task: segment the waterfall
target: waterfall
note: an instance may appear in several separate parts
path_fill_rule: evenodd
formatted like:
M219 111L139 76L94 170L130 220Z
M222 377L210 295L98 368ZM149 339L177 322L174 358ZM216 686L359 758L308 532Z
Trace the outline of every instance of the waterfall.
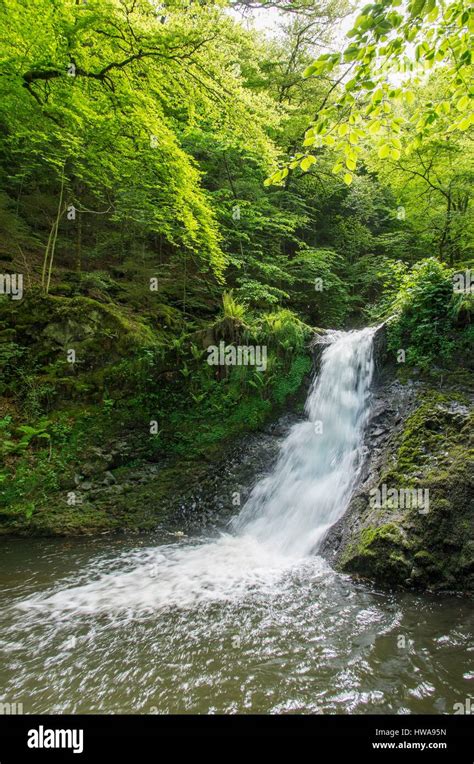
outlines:
M359 331L331 332L321 359L321 368L310 389L306 404L306 420L294 425L283 442L279 458L272 473L257 483L241 512L231 523L229 531L217 537L139 549L115 560L111 571L86 570L79 585L43 595L22 602L25 609L46 609L88 612L143 609L190 608L210 602L235 600L252 592L275 592L275 588L299 566L310 564L327 571L325 564L315 553L326 531L344 512L360 467L364 425L369 411L369 392L373 371L372 342L375 329L364 329Z
M331 342L323 352L320 372L312 384L306 403L307 421L295 425L284 442L278 462L272 474L257 484L240 515L233 523L236 532L249 534L281 551L302 555L315 551L325 532L344 512L360 465L363 431L368 413L368 400L373 371L373 328L357 331L332 333Z

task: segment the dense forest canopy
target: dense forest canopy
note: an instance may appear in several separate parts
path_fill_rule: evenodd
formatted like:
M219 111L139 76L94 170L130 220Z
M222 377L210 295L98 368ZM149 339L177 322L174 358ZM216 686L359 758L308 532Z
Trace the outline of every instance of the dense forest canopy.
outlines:
M392 331L392 348L406 347L408 359L425 367L442 357L447 364L456 347L464 356L471 330L472 293L452 291L452 275L467 271L472 260L472 12L465 3L422 0L403 5L391 0L356 8L345 0L256 1L134 0L3 0L0 6L0 257L4 274L23 274L26 304L36 328L6 329L2 350L3 386L36 417L45 415L67 396L115 406L118 386L133 393L142 418L150 415L139 407L153 399L150 380L190 383L181 402L160 390L158 412L216 397L215 410L227 411L248 395L255 397L249 410L240 409L236 419L259 422L271 403L295 389L309 365L302 350L314 327L351 327L399 315ZM203 364L203 352L210 342L267 342L271 354L266 375L245 369L217 372ZM85 328L86 357L71 368L64 359L82 315L101 316L105 334L95 349ZM273 14L270 29L252 23L252 13L264 9ZM70 318L57 331L46 324L57 313ZM135 364L120 345L122 331L128 334ZM3 310L11 313L17 304L3 300ZM50 338L47 352L37 336Z
M325 5L280 3L280 33L268 37L243 27L237 14L230 15L225 3L113 1L14 3L2 3L2 227L5 255L22 255L48 292L63 264L77 274L94 273L104 254L133 269L139 260L175 288L177 274L200 272L211 290L225 278L245 303L286 304L295 286L323 265L335 279L363 258L396 253L411 261L424 252L454 264L469 256L469 186L472 179L470 109L469 11L460 2L443 7L430 2L398 12L390 2L367 7L356 20L348 48L313 60L316 51L327 49L335 21L349 11L346 4L332 1ZM413 45L425 65L398 88L391 84L389 67L412 69L406 48ZM261 185L277 161L285 163L294 155L307 175L280 170L281 186L264 191ZM395 211L404 206L405 220ZM340 181L355 185L345 191ZM308 155L308 146L320 148Z

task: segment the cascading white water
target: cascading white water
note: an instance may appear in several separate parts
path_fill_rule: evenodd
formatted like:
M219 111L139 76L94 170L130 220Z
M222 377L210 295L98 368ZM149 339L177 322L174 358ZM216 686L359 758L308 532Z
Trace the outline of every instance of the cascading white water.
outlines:
M324 569L325 563L312 556L325 532L344 512L359 467L364 424L369 410L368 399L373 370L372 350L373 328L358 331L330 333L330 341L322 354L321 369L310 390L306 405L307 420L293 426L283 445L279 459L271 475L258 482L239 516L232 521L229 533L223 533L216 539L167 545L142 549L117 560L113 571L97 575L97 570L85 572L83 584L23 601L22 606L89 612L131 609L189 608L201 603L239 598L250 590L264 592L272 589L289 571L313 558L314 565Z
M283 552L304 555L314 550L327 529L340 517L346 506L359 464L363 429L368 413L368 396L373 373L372 345L374 329L365 329L360 331L332 332L332 340L323 353L320 373L315 379L309 393L306 404L307 421L295 425L284 442L279 460L272 474L258 483L241 514L233 523L237 531L248 534Z

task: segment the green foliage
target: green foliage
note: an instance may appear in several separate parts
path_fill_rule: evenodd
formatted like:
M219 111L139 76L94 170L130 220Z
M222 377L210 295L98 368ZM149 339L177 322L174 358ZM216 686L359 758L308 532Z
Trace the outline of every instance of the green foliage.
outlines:
M238 321L243 321L245 317L245 307L237 302L233 296L232 291L228 292L223 292L222 296L223 310L223 314L225 319L227 318Z
M312 333L310 327L301 322L295 313L287 309L264 314L261 321L261 333L262 341L273 347L281 348L285 353L298 354L304 350L305 343L310 337Z
M344 175L344 181L350 185L362 151L362 144L368 134L376 136L379 159L399 160L404 149L409 153L420 148L425 138L435 135L443 138L454 132L467 131L474 121L472 106L472 65L471 60L474 38L474 17L472 8L463 0L456 0L441 5L434 0L416 0L403 6L396 0L389 0L385 3L368 4L364 7L347 35L348 45L342 53L325 53L306 69L305 77L323 77L345 67L345 82L318 112L306 135L305 146L330 146L338 156L334 171ZM447 89L433 102L418 101L414 89L422 80L424 73L434 67L441 67L447 79ZM398 135L405 118L397 107L404 103L409 109L408 118L414 132L402 141ZM297 160L304 170L311 156L297 155ZM405 75L401 85L395 84L393 73Z
M372 322L379 322L391 318L395 315L395 307L394 303L401 289L402 283L407 273L408 267L405 263L399 260L386 260L376 264L375 269L375 276L380 286L380 292L379 299L367 307L367 314ZM373 269L371 269L373 278Z
M263 120L271 123L273 118L257 99L243 93L242 78L228 72L246 42L246 35L217 4L200 5L197 13L189 13L186 3L176 0L166 4L166 23L162 23L152 2L140 0L129 7L115 0L105 3L78 3L29 0L21 4L6 0L0 10L3 52L0 118L5 175L9 176L6 207L21 204L25 238L18 227L15 236L25 246L34 235L45 247L45 263L61 254L71 226L67 216L71 204L76 208L76 267L80 272L82 260L92 256L88 230L96 215L105 216L110 228L128 227L127 245L132 250L137 239L145 245L159 235L175 261L191 256L199 270L211 270L220 279L225 262L210 201L201 184L201 174L192 157L180 146L187 130L199 124L228 140L238 131L242 141L251 139L264 156L271 150L262 128ZM253 112L253 120L246 119L249 107ZM12 221L7 215L5 226L11 229Z
M426 369L448 363L452 357L455 347L453 312L454 295L453 291L452 272L443 264L432 257L419 262L401 276L399 288L388 307L389 311L393 311L396 318L388 323L389 348L395 352L399 349L405 349L407 362Z
M333 250L304 248L295 255L291 262L289 269L293 277L293 283L289 290L292 305L298 308L301 313L309 317L315 324L338 327L342 326L347 314L349 285L343 280L347 275L345 259Z
M14 382L18 375L18 367L21 363L25 350L15 342L10 341L0 342L0 371L1 375L0 384L0 394L4 394Z
M2 420L0 420L0 429L6 437L0 444L0 454L4 457L11 454L17 454L26 450L35 439L51 442L51 437L50 428L51 422L46 419L39 420L34 426L24 424L16 427L15 434L7 429L12 423L12 416L8 415ZM14 440L15 435L17 436L17 440Z

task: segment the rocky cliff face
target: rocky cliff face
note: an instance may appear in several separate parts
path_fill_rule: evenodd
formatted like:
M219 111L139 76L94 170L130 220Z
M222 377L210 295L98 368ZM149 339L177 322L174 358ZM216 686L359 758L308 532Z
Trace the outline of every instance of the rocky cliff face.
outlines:
M382 332L376 342L377 375L372 413L367 429L358 484L345 514L329 531L323 544L322 555L339 570L373 580L382 585L465 592L474 591L474 452L472 446L473 416L473 394L462 375L441 373L434 383L406 375L404 382L397 378L397 370L386 365Z

